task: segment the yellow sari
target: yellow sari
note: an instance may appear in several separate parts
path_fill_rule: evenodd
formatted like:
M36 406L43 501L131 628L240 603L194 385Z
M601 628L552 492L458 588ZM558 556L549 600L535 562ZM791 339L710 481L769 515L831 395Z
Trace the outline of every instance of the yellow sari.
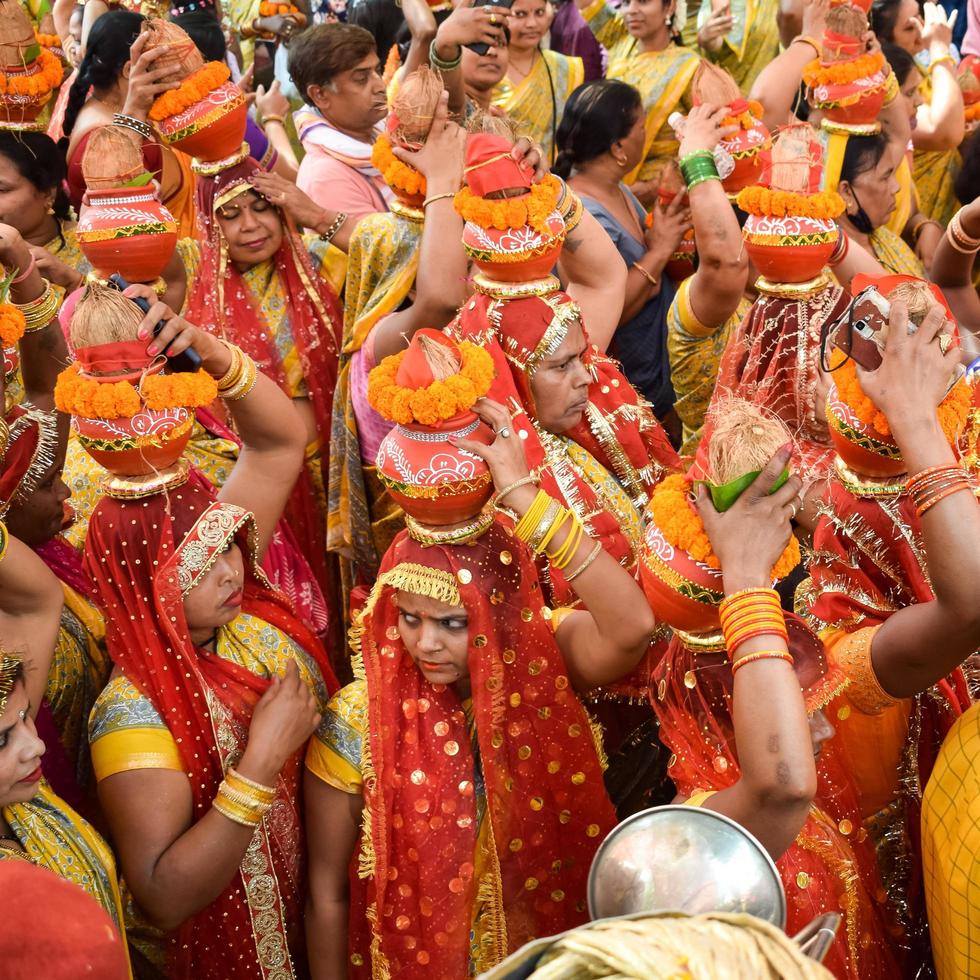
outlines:
M597 38L609 51L609 67L606 77L619 79L635 87L640 92L646 114L646 130L643 159L634 171L624 178L627 184L658 179L666 160L676 156L679 144L667 120L675 110L686 112L692 107L691 82L700 60L697 54L687 48L671 44L660 52L639 52L636 40L627 31L622 16L607 6L604 0L595 1L581 13Z
M351 562L367 577L377 568L388 545L401 526L401 512L386 494L374 468L362 464L356 421L350 394L351 356L361 348L380 319L398 309L414 288L422 230L421 214L395 204L395 211L368 215L358 223L349 243L344 319L344 336L331 429L331 450L328 497L327 549L342 555L347 585L351 584Z
M780 43L777 21L779 0L730 0L729 7L733 20L733 27L723 40L722 46L718 52L702 51L703 56L727 70L733 77L743 94L747 95L761 70L778 55ZM702 0L697 16L696 26L699 30L712 15L711 0ZM685 36L685 43L691 43Z
M555 141L557 129L563 115L565 106L572 93L584 80L584 66L581 58L566 56L544 48L535 59L533 68L523 80L515 85L505 76L492 92L492 103L504 110L520 135L525 136L542 146L549 161L554 162L556 150Z
M959 150L955 148L948 150L915 150L913 161L914 182L918 193L920 210L929 218L946 227L959 206L954 189L954 182L962 163ZM925 70L918 90L927 105L931 102L932 95L931 78Z
M125 938L123 907L113 853L98 833L54 793L43 778L36 796L29 802L3 807L3 816L24 852L0 848L0 859L26 859L39 866L78 886L96 900L112 919L121 936Z
M918 198L916 192L916 186L909 161L909 155L905 154L895 173L899 186L895 201L896 206L885 226L898 236L902 235L911 215L913 206L918 204Z
M869 240L874 255L885 270L890 274L914 276L920 278L927 278L921 261L907 243L885 225L872 231Z

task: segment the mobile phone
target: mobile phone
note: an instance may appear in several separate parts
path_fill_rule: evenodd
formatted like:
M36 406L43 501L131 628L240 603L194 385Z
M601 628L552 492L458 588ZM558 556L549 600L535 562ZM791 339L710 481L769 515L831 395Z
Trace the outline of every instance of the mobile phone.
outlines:
M166 350L162 351L168 362L168 367L171 371L179 373L191 373L201 369L201 356L190 346L182 352L175 355L168 354ZM109 284L123 292L130 285L120 274L116 273L109 277ZM144 314L149 313L150 305L146 300L138 297L127 297L141 309ZM153 336L157 337L167 322L161 319L153 329Z
M479 5L485 7L498 7L508 9L512 6L513 0L482 0ZM474 42L465 46L478 55L483 56L488 52L490 45L484 42Z
M890 302L872 285L857 294L831 330L830 342L866 370L872 371L880 367L890 308Z

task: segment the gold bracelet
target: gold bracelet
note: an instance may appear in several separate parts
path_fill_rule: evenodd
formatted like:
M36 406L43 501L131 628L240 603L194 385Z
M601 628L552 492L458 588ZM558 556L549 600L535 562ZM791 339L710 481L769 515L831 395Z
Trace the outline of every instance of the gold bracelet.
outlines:
M539 477L534 474L528 474L528 475L508 485L496 494L496 501L498 502L505 498L509 493L518 488L530 484L538 485L539 481Z
M546 491L540 489L525 513L517 522L514 529L514 534L526 544L532 531L537 525L552 499Z
M219 393L238 384L244 369L244 353L241 348L225 340L220 340L231 356L230 366L223 376L215 379Z
M244 355L244 370L241 378L236 386L222 393L221 397L226 401L237 401L247 396L255 386L259 372L254 360L249 355Z
M58 295L51 287L50 282L46 279L42 278L43 289L41 294L36 298L23 304L14 304L24 316L26 322L25 333L37 332L46 328L56 318L60 305L60 299Z
M569 519L574 520L574 516L570 510L564 508L559 505L558 513L539 543L535 550L539 554L544 554L550 558L547 549L548 546L557 534L566 524Z
M809 36L800 35L793 39L792 43L800 42L811 46L814 50L818 58L822 56L822 44L816 39Z
M271 802L260 802L253 796L230 787L226 779L221 788L221 793L224 798L252 814L256 819L260 819L271 807Z
M566 583L570 583L577 577L587 570L596 559L602 549L601 543L597 541L593 549L583 562L574 570L565 576Z
M261 122L263 126L271 122L277 122L285 127L285 117L278 114L263 114Z
M437 194L427 198L423 201L422 207L424 211L429 204L441 200L455 197L456 192L447 192L443 193Z
M535 554L541 554L541 542L559 519L563 509L557 500L551 499L544 514L527 542L528 545Z
M0 520L0 561L2 561L6 554L9 543L9 534L5 524Z
M267 786L242 775L236 768L232 766L226 772L225 778L241 783L265 797L268 797L270 801L276 796L276 788L273 786Z
M212 807L228 819L245 827L256 828L260 825L261 819L228 799L220 787L218 793L212 802Z
M642 266L638 261L632 263L633 268L637 270L649 281L652 286L657 287L658 285L658 281L656 277Z

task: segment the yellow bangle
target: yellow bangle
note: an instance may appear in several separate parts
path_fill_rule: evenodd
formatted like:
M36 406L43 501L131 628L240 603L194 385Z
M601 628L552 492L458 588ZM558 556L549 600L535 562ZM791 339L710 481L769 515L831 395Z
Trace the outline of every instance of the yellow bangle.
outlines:
M262 819L232 801L220 790L211 804L214 809L230 820L243 826L254 828L258 827Z
M800 35L793 39L792 43L800 42L811 46L814 50L818 59L822 54L822 46L819 40L809 36Z
M7 552L9 541L9 534L5 524L0 520L0 561L2 561Z
M517 537L526 543L532 531L537 525L552 499L546 491L540 489L525 513L515 525L514 532Z
M440 200L447 199L455 197L456 192L447 192L443 193L437 194L424 199L422 206L424 211L430 204Z
M553 521L539 543L535 550L539 554L548 554L547 547L551 542L555 536L570 518L574 520L572 512L558 505L558 512Z
M236 768L232 766L227 770L225 778L233 781L237 781L254 790L258 793L264 796L268 796L270 800L274 798L276 794L276 788L273 786L267 786L250 779L242 775Z
M60 298L47 279L42 278L43 287L42 292L38 297L23 304L14 304L24 316L26 322L25 333L36 332L46 328L56 317L60 306Z
M584 532L582 526L569 511L572 521L572 526L565 540L554 555L549 556L552 565L561 571L565 568L577 550Z
M794 663L794 657L786 650L765 650L750 653L739 658L732 663L731 670L733 675L742 667L747 664L766 659L777 659L784 660L792 666Z

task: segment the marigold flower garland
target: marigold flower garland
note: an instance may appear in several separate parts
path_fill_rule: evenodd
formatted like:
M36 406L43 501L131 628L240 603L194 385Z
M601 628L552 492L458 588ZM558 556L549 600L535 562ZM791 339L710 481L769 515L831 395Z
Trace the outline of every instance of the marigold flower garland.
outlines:
M472 408L473 404L487 393L494 376L493 360L488 352L472 343L464 341L458 344L462 362L459 373L419 389L412 389L399 385L395 379L406 351L387 357L369 373L368 399L373 408L385 418L399 424L417 423L431 425L444 421Z
M48 34L36 33L36 39L38 43L45 48L55 48L60 49L62 44L60 36L56 34Z
M102 381L80 375L81 367L77 362L59 374L55 389L56 407L63 412L86 418L100 418L109 420L136 415L144 405L149 409L159 411L174 408L192 408L205 407L213 402L218 394L216 381L206 372L149 375L143 378L138 388L128 381Z
M259 17L269 17L277 15L283 15L296 14L300 12L298 8L294 5L289 3L277 3L270 0L263 0L259 6Z
M547 219L556 209L561 192L561 183L555 175L547 174L541 182L533 185L528 194L518 197L491 200L476 196L466 185L455 196L454 203L456 210L464 219L486 229L496 229L502 231L527 225L544 234L548 233Z
M805 217L822 220L831 220L837 218L845 209L844 201L836 191L823 191L813 194L806 194L774 190L760 186L750 186L739 191L736 202L740 208L748 213L758 216L781 217Z
M840 401L867 427L873 429L878 437L891 440L892 435L887 418L864 392L859 381L856 362L835 350L831 362L832 375ZM972 392L966 381L961 379L949 392L937 408L937 418L947 440L952 446L957 442L965 427L972 404Z
M747 105L741 112L727 116L721 122L721 127L725 127L737 125L746 131L758 125L763 116L764 112L762 105L758 102L754 100L749 100Z
M426 195L426 179L419 171L398 159L393 153L391 141L387 134L382 133L376 139L372 149L372 162L381 174L387 185L393 189L414 195Z
M9 303L0 303L0 346L7 348L15 346L23 336L26 328L26 320L23 313L15 306Z
M219 62L209 62L183 80L177 89L163 93L154 102L149 111L149 119L156 121L161 121L182 112L203 99L210 93L228 81L231 72L227 65Z
M17 95L38 98L47 94L60 85L63 79L63 68L60 59L44 47L39 47L36 63L41 70L32 74L8 73L0 72L0 95Z
M714 569L721 569L721 564L714 552L700 516L688 496L690 486L684 474L674 474L664 479L655 489L650 504L652 518L668 543L686 552L694 559ZM799 543L795 536L791 536L789 543L771 571L772 580L782 580L800 563L801 557Z
M972 122L980 119L980 101L971 105L966 105L964 112L964 117L967 122Z
M879 52L870 52L850 60L828 65L822 64L818 58L811 62L804 68L802 76L805 83L811 87L830 84L837 85L849 84L860 79L866 79L874 75L882 69L885 63L885 57Z

